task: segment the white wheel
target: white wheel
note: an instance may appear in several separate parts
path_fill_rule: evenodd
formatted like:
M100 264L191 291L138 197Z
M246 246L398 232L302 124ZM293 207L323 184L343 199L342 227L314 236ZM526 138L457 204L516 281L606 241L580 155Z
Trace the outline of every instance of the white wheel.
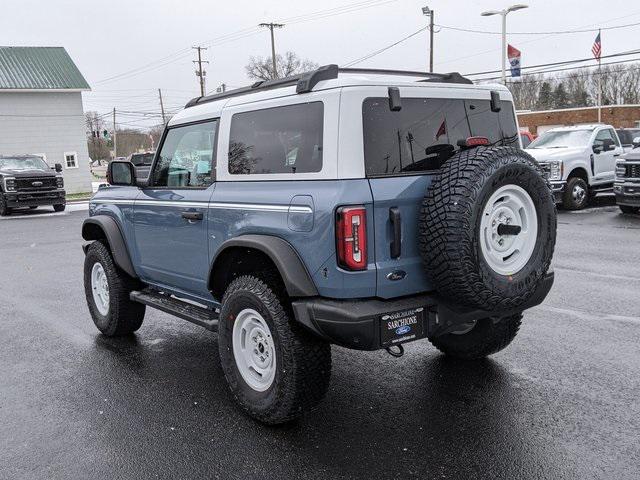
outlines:
M109 286L106 274L103 267L100 263L95 263L92 268L91 275L91 286L95 305L101 315L106 316L109 311Z
M256 311L252 309L244 309L238 314L233 327L232 335L233 351L236 365L243 379L254 390L260 392L266 391L272 385L276 371L276 359L274 343L269 327L263 317Z
M535 249L538 231L538 225L536 208L530 195L522 188L516 185L504 185L491 195L484 208L480 228L480 235L481 251L485 260L491 269L501 275L513 275L523 269L528 262Z

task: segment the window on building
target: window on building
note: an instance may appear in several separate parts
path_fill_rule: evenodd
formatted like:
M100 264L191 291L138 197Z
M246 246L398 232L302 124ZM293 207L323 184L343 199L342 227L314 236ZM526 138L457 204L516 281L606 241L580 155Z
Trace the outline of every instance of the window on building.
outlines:
M292 105L240 113L233 115L231 124L229 150L229 164L228 169L230 174L287 174L319 172L322 168L323 122L323 102L311 102L309 103Z
M64 164L67 169L71 169L78 168L77 153L75 152L65 152L64 155Z
M189 188L205 188L211 185L214 180L216 138L218 121L214 120L201 123L170 128L167 133L160 151L159 157L152 175L153 181L153 186L162 187Z

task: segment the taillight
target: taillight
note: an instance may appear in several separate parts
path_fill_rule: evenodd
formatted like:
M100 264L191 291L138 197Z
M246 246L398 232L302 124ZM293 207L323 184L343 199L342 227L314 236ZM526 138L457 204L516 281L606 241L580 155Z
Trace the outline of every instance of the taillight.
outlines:
M366 221L366 209L362 206L349 206L347 207L341 207L337 210L336 229L338 261L341 267L351 271L360 270L365 270L367 266Z

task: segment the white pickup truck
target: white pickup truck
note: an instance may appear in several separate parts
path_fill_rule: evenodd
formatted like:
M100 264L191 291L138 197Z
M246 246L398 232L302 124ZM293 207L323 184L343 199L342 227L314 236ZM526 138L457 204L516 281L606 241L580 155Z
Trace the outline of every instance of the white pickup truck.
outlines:
M578 210L586 207L593 196L600 192L612 192L615 175L616 160L624 152L616 131L612 126L600 124L554 128L544 133L530 144L526 149L541 165L547 172L556 202L562 205L564 209Z

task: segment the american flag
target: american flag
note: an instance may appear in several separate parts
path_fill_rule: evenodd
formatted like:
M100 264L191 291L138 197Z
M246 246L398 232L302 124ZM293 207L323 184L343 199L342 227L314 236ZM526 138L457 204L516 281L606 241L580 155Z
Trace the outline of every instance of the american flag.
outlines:
M592 52L595 58L599 60L601 57L601 35L599 31L592 48Z

